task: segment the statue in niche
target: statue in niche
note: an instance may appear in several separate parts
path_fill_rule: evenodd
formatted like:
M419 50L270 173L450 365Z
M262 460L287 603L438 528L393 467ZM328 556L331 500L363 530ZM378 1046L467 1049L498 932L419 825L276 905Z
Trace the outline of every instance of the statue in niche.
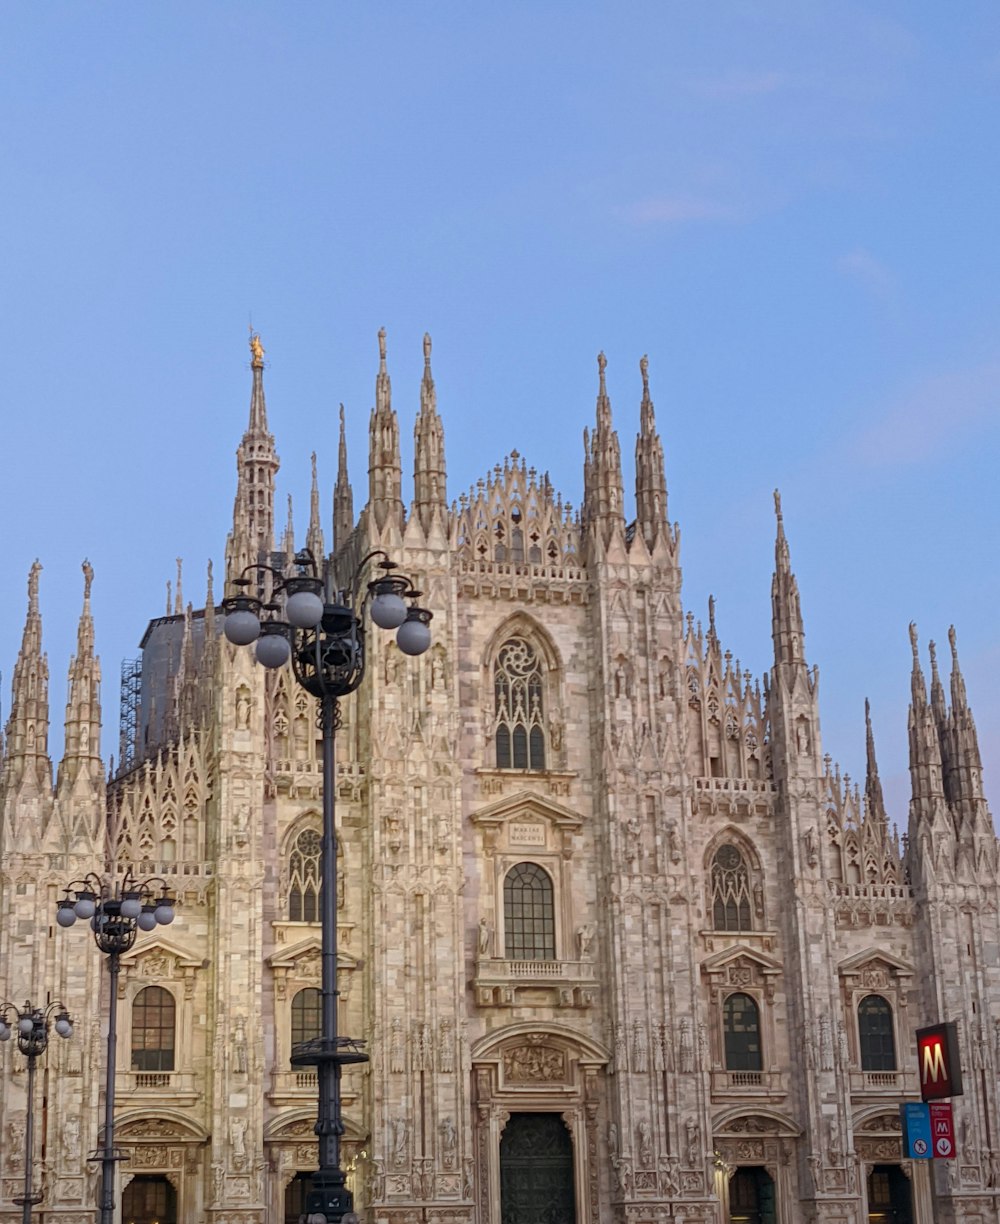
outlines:
M248 730L250 726L251 705L249 692L245 686L241 686L237 689L235 708L236 712L236 730Z
M391 1122L391 1148L393 1165L398 1168L402 1167L406 1160L407 1136L407 1124L404 1118L398 1117Z
M435 652L432 656L430 665L431 679L431 685L433 689L443 689L445 686L445 671L444 662L439 652Z
M809 827L803 835L803 842L807 864L812 868L816 867L819 860L815 829Z
M248 1059L245 1020L243 1016L237 1016L233 1041L233 1069L235 1074L246 1075L248 1071Z
M577 930L577 936L578 958L582 961L590 958L591 951L595 932L592 924L586 923Z
M630 864L634 866L638 862L641 852L641 825L638 817L634 812L629 818L626 824L626 856Z
M493 935L493 928L485 916L480 919L478 929L478 946L480 955L486 956L490 954Z
M687 1154L687 1159L689 1167L696 1167L700 1162L700 1128L694 1118L689 1117L686 1122L685 1127Z
M675 865L679 864L682 859L680 840L676 824L676 822L670 821L667 827L667 839L668 851L671 863Z
M442 1162L445 1169L450 1169L454 1168L457 1139L457 1132L453 1120L449 1117L445 1117L440 1124L439 1129L441 1138L442 1156Z
M65 1121L63 1132L63 1147L67 1163L73 1163L79 1160L80 1154L81 1126L79 1114L70 1114Z
M400 662L396 649L391 643L386 650L384 665L384 676L386 685L391 686L395 685L399 676L399 668Z
M637 1130L640 1162L643 1168L648 1168L652 1165L653 1157L652 1136L650 1124L646 1119L639 1122Z
M552 713L549 719L549 739L553 751L557 753L561 751L563 738L563 725L561 720L556 713Z
M405 1072L405 1052L402 1028L402 1021L397 1017L392 1020L391 1025L390 1046L389 1051L390 1073L399 1074Z
M215 1163L211 1165L212 1171L212 1202L220 1202L224 1196L225 1177L226 1175L224 1165L220 1163Z
M23 1170L24 1166L26 1135L26 1125L25 1118L12 1118L8 1125L8 1133L10 1140L8 1160L11 1172Z
M234 1162L237 1168L241 1168L245 1165L247 1156L246 1147L246 1138L248 1123L245 1117L237 1117L230 1122L230 1137L232 1146Z
M801 718L797 721L796 728L796 742L799 755L806 755L810 750L810 743L809 726L806 718Z
M764 891L761 883L758 881L753 884L753 894L755 915L759 918L763 919L765 915L764 900Z

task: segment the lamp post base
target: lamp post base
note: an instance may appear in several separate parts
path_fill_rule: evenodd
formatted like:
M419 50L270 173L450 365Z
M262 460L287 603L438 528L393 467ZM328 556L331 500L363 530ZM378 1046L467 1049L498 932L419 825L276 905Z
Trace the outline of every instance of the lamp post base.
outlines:
M317 1215L328 1224L341 1224L344 1216L353 1211L353 1198L351 1192L345 1186L343 1173L338 1170L321 1170L312 1177L312 1187L307 1196L307 1220L311 1221L313 1216Z

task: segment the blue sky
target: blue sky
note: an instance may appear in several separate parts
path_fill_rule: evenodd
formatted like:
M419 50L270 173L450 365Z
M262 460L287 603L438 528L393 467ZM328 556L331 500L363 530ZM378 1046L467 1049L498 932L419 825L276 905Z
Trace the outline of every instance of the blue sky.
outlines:
M0 116L3 406L2 499L8 538L0 646L5 714L30 562L39 556L53 714L59 725L80 600L82 558L92 560L108 751L116 749L118 666L163 606L176 555L185 558L185 597L202 602L207 558L220 570L235 485L234 453L248 413L248 319L263 335L270 421L282 460L280 502L290 491L305 528L310 451L317 450L327 508L336 458L337 403L346 403L356 500L363 494L379 325L384 326L408 466L425 330L431 331L452 498L516 447L576 505L582 489L582 429L593 421L597 350L608 353L608 383L630 484L642 354L647 352L674 518L681 522L685 605L699 615L714 592L723 642L756 674L770 665L771 489L780 486L806 622L807 654L820 665L824 747L855 777L863 773L863 698L870 696L892 815L904 822L910 619L941 644L954 621L994 797L1000 762L996 460L1000 457L999 9L995 3L743 3L270 4L8 5L0 16Z

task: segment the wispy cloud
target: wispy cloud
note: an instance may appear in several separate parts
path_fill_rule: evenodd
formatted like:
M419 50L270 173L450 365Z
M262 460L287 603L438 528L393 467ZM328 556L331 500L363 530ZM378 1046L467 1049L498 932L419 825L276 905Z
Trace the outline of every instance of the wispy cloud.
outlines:
M985 363L969 369L953 371L930 377L913 385L897 397L882 417L863 432L858 440L857 451L860 460L872 466L901 466L940 456L943 446L980 431L1000 425L1000 360Z
M875 296L885 298L895 289L895 277L888 267L869 251L863 248L857 248L842 256L837 262L837 268L841 275L856 282Z
M684 194L667 194L658 196L651 196L619 209L619 214L627 220L637 225L673 225L696 222L729 221L737 220L739 215L736 209L716 199Z
M741 99L775 93L789 83L789 77L776 71L756 72L735 71L722 76L697 80L692 83L692 90L701 97L717 100Z

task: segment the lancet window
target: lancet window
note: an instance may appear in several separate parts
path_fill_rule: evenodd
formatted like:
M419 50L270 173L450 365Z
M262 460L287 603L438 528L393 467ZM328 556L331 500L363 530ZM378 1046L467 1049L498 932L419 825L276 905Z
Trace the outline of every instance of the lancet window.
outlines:
M752 929L752 901L750 876L744 856L734 844L726 843L719 848L712 861L711 872L711 897L714 929L718 931L747 931Z
M556 954L553 886L551 878L539 865L529 862L516 864L508 873L504 882L504 921L506 958L513 960L554 960Z
M317 922L319 917L321 838L318 832L307 829L299 833L293 845L289 862L289 884L288 901L290 921Z
M537 653L528 641L520 637L507 639L498 652L494 669L496 767L529 770L545 769L546 746L544 724L543 673Z

